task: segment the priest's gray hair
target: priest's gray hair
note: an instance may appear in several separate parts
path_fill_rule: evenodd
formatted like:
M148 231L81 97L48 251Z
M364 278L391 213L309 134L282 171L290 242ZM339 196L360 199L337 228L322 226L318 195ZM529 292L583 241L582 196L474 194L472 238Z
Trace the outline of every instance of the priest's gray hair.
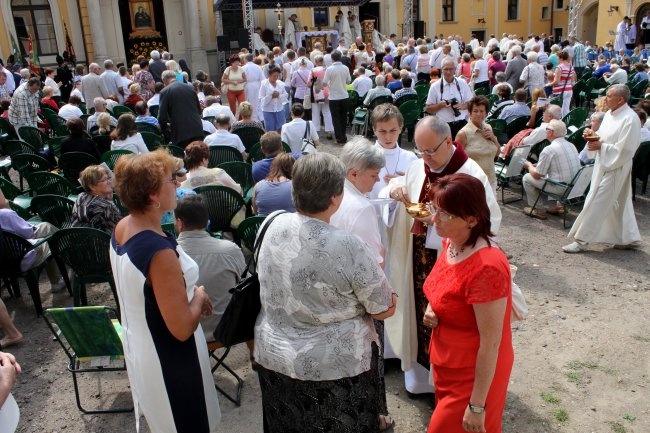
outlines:
M428 127L440 138L451 137L451 131L449 125L442 120L436 116L425 116L416 124L416 129L421 128Z

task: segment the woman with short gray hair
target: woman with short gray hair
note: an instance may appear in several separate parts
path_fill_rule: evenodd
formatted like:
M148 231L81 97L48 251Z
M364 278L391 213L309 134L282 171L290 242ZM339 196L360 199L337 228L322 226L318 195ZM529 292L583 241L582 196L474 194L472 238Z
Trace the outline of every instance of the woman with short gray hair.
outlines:
M255 359L259 364L265 431L269 433L293 431L379 432L379 398L377 361L379 339L371 319L384 319L394 314L396 298L387 280L369 249L357 236L330 225L330 219L342 202L346 167L335 157L324 152L303 156L295 163L292 176L294 181L293 198L297 213L271 214L277 216L268 227L259 252L257 268L259 274L261 307L255 329Z
M347 169L343 200L339 208L332 217L330 223L334 226L356 235L368 246L377 263L383 268L384 264L384 249L381 239L379 220L374 206L367 197L379 179L379 174L386 161L382 148L374 144L362 136L357 136L347 143L339 157ZM380 432L393 425L393 420L388 414L385 390L384 373L384 320L375 320L374 325L379 338L378 363L379 402Z

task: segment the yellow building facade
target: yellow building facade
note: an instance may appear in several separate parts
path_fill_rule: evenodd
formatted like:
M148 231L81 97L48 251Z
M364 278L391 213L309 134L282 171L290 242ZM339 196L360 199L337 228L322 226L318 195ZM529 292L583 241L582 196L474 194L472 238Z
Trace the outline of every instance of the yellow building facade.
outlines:
M66 30L79 62L86 63L110 58L117 62L130 62L139 54L158 48L169 51L178 59L185 59L192 70L205 69L214 76L219 69L217 35L231 45L237 47L238 34L243 25L241 10L221 11L216 8L214 0L0 0L0 9L4 30L0 30L0 57L5 59L14 52L13 38L25 56L29 35L33 39L42 65L53 65L57 54L66 50ZM602 45L613 38L616 26L626 14L638 25L646 11L650 9L650 2L634 0L480 0L412 0L415 31L431 36L459 34L467 41L473 33L486 41L493 33L498 39L504 33L526 36L532 33L567 37L570 30L569 17L571 4L577 8L575 28L578 38ZM400 37L404 36L404 0L372 0L359 7L340 7L345 15L349 9L361 18L375 20L381 34L395 33ZM280 20L275 9L254 10L254 24L270 31L278 39L278 24L284 25L286 18L294 12L298 15L301 26L316 27L318 19L325 19L327 27L331 27L339 7L321 7L281 8ZM135 13L141 8L143 14L138 18Z

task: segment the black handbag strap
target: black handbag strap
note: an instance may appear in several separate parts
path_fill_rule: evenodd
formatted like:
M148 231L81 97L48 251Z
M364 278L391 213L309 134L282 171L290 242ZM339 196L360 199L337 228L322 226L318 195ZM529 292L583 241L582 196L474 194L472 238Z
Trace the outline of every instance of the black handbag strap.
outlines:
M306 126L305 131L303 137L303 139L307 139L307 141L310 137L310 121L306 121Z
M254 263L257 267L257 263L262 241L268 228L274 219L278 216L288 212L282 211L277 213L267 220L264 221L262 225L261 230L255 242L253 250L250 258L247 263L244 271L240 277L240 280L244 278L248 272L252 263ZM254 273L257 273L256 269Z

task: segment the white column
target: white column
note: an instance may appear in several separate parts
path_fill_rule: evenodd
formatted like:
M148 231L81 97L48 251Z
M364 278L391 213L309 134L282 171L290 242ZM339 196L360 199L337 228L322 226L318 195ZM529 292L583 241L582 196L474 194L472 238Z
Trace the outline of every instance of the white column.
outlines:
M108 53L105 35L101 13L101 8L98 0L87 0L87 8L89 17L94 50L94 59L89 59L89 61L102 64L104 60L108 59Z
M201 33L200 28L201 24L199 20L200 12L197 4L197 0L187 0L183 2L183 12L185 16L186 32L189 36L186 40L186 53L188 57L188 62L191 70L195 73L199 70L208 71L208 65L207 54L201 43Z

